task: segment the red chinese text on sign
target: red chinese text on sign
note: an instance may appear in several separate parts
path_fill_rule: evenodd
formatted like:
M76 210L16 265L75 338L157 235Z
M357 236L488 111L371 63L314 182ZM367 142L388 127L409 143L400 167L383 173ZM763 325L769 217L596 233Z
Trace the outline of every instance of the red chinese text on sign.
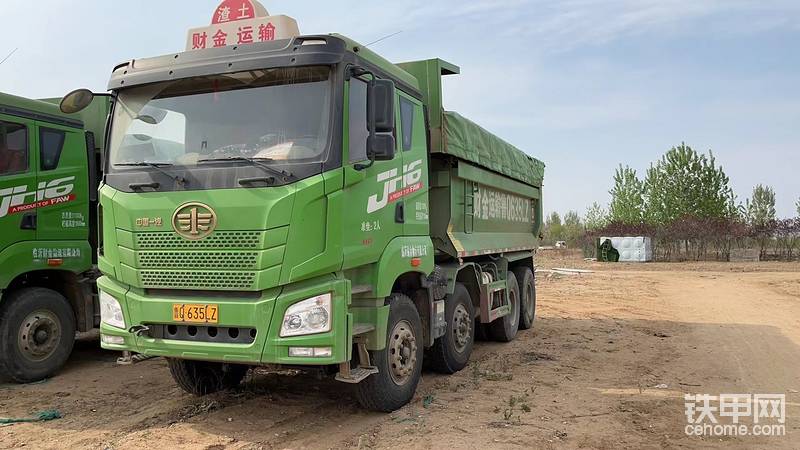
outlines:
M251 0L224 0L216 9L212 18L212 24L219 24L234 21L250 19L256 18L256 7Z
M224 31L220 29L214 34L213 39L214 43L214 47L223 47L227 45L227 35Z
M275 26L271 23L267 23L266 25L262 24L259 27L259 40L263 42L266 41L270 41L275 40Z
M206 32L200 33L192 33L192 49L205 49L207 44L207 38L208 36Z
M242 44L253 43L253 26L246 26L241 28L240 26L237 34L238 38L238 44Z

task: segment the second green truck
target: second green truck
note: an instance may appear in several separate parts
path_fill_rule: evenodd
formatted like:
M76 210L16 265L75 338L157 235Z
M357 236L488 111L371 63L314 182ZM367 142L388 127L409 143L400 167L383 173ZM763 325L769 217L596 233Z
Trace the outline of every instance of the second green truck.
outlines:
M442 76L460 73L458 67L438 59L392 64L363 46L340 35L321 35L187 52L127 62L114 68L109 87L114 98L106 147L104 178L99 191L101 234L98 257L102 348L166 357L175 380L185 390L200 396L239 383L250 366L273 364L322 368L342 382L356 384L357 399L368 409L394 411L414 397L424 358L437 372L454 373L467 364L477 332L505 342L533 324L536 302L533 259L541 226L543 164L442 106Z

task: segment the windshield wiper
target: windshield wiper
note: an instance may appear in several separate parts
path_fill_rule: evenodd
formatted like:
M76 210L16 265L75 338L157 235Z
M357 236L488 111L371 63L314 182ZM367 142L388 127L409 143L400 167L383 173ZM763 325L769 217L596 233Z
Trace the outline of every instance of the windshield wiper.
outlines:
M173 166L173 164L168 162L161 162L141 161L139 162L130 162L114 164L114 166L124 166L133 167L137 166L142 167L150 167L154 169L171 178L178 183L183 185L186 183L186 179L169 171L162 168L165 166Z
M272 158L252 158L241 156L230 156L232 157L206 159L198 160L198 163L229 162L227 161L242 161L251 163L253 165L280 176L286 181L295 176L291 173L274 167L266 163L274 161Z

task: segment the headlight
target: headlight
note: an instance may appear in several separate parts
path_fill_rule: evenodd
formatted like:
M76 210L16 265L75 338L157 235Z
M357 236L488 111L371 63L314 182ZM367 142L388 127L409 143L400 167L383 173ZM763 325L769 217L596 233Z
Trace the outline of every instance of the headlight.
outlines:
M283 319L280 336L285 337L321 333L330 331L331 327L331 294L328 293L298 302L287 309Z
M99 298L101 318L101 322L105 323L116 328L125 329L125 323L122 309L119 303L115 298L103 291L100 291Z

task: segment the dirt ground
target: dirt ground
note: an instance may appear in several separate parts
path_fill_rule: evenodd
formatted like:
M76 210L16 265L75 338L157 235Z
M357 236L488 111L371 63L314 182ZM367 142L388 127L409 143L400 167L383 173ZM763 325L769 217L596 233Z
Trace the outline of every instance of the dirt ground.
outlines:
M90 448L115 449L170 448L226 449L339 448L624 448L797 448L800 428L800 263L741 263L601 264L550 254L539 258L540 268L579 267L595 270L592 274L569 276L537 275L538 315L534 330L520 333L513 343L478 342L469 367L450 377L425 372L414 402L391 415L362 412L346 386L307 374L256 371L238 391L197 398L185 394L174 385L164 361L158 358L133 366L115 366L116 354L99 350L96 341L82 341L63 373L44 383L24 386L0 385L0 417L20 417L55 408L65 415L58 421L0 427L0 448ZM786 437L744 437L704 438L685 436L684 393L786 393Z

